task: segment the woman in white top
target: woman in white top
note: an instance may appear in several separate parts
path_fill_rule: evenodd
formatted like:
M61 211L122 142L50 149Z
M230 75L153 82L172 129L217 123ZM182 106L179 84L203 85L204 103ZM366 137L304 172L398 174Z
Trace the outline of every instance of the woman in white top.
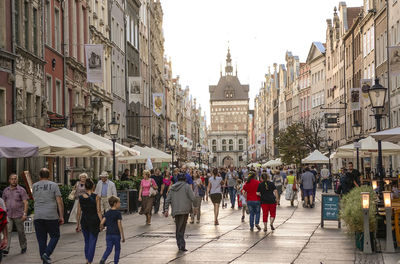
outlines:
M214 206L214 211L215 225L219 225L218 221L219 207L222 197L221 187L221 182L223 181L222 177L219 176L218 169L214 167L212 174L212 175L209 179L208 189L207 192L208 192L212 202Z

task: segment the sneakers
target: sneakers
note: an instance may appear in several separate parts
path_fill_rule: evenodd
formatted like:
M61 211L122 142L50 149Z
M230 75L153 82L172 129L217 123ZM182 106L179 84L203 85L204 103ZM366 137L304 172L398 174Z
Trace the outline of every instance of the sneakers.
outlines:
M241 222L244 222L245 220L245 216L242 216L241 218Z
M44 253L41 258L42 258L44 264L51 264L51 260L49 256L48 257L46 253Z
M8 255L9 251L7 250L3 250L2 254L4 255Z
M272 224L270 225L271 229L271 230L275 230L274 226Z
M196 223L199 224L200 224L200 220L197 220Z
M105 264L105 260L103 259L101 259L99 263L100 264Z
M252 227L250 227L250 231L253 232L254 230L254 228Z
M259 230L257 231L261 231L261 227L257 224L254 226Z

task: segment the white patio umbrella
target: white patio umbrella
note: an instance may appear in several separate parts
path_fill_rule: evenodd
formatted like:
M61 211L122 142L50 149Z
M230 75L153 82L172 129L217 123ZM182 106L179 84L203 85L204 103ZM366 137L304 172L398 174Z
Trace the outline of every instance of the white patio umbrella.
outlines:
M269 166L272 167L281 166L282 164L281 158L278 158L274 160L271 160L267 162L264 164L263 163L263 167L265 165L265 167Z
M38 147L25 142L13 139L8 137L2 136L0 136L0 158L14 158L29 157L36 156L38 153Z
M112 147L108 144L103 143L103 142L93 138L87 136L70 130L65 128L54 131L55 132L51 132L51 133L67 139L79 144L85 145L91 147L92 150L87 153L88 156L97 157L112 157L112 153L113 151ZM116 155L122 155L116 151Z
M309 164L322 164L329 163L329 158L323 155L320 151L316 150L313 151L313 152L309 154L306 158L302 159L302 163Z
M20 122L16 122L16 123L0 127L0 134L7 137L22 141L38 147L39 149L39 156L49 156L72 157L77 157L86 156L91 149L89 146L82 145L69 140L54 134L49 133L45 131L26 125Z
M133 149L141 154L131 157L123 157L119 158L119 163L129 164L136 163L145 163L147 159L151 159L152 163L171 162L172 157L168 154L157 149L153 148L146 147L134 146Z
M380 140L385 141L396 142L396 143L400 141L400 127L396 127L396 128L389 129L371 134L372 137L376 140Z
M359 150L360 157L366 156L377 155L378 145L376 140L370 136L368 137L360 140L361 146ZM382 155L386 156L400 154L400 146L396 144L390 142L382 141ZM339 156L343 154L353 153L357 150L356 149L353 144L349 144L338 148L336 152L337 152L338 157Z
M116 153L122 153L122 155L123 157L136 156L140 154L139 152L131 148L130 148L118 143L115 143ZM84 135L94 139L95 139L104 143L112 147L113 142L110 140L106 138L93 133L94 132L91 132Z

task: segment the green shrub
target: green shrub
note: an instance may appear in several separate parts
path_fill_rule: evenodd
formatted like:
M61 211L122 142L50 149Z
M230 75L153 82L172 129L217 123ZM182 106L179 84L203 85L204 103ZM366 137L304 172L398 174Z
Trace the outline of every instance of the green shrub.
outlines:
M340 216L346 224L348 232L352 234L356 232L363 232L363 212L362 205L361 192L369 192L370 194L369 222L370 228L370 232L374 232L376 229L376 201L377 197L371 186L361 186L353 189L347 194L342 197L341 204Z
M123 190L134 189L135 185L135 183L134 182L129 180L127 181L121 181L117 180L115 181L114 181L117 190Z
M58 187L60 188L61 195L64 205L64 214L65 214L71 210L73 206L74 202L74 200L69 200L68 197L72 190L72 186L66 185L62 185Z

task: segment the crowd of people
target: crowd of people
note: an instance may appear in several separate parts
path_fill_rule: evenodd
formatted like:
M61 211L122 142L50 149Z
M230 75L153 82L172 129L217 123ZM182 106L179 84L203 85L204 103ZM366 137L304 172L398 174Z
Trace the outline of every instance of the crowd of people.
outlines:
M206 170L191 169L183 166L172 171L167 170L162 173L159 169L143 171L143 178L140 183L138 198L141 204L139 214L146 216L145 225L151 225L151 217L161 209L166 218L171 214L176 224L176 238L179 251L186 251L185 232L187 222L200 224L201 219L201 203L211 200L214 211L214 225L220 225L218 220L220 207L226 208L228 200L232 210L237 206L241 213L241 221L245 223L245 218L248 213L250 231L256 230L267 232L269 228L274 231L274 222L283 191L284 197L293 207L299 192L304 207L314 208L317 183L322 182L323 192L328 192L328 186L332 179L330 172L324 165L319 173L315 166L305 166L297 171L289 167L282 167L277 169L265 168L217 168ZM115 185L108 177L108 172L101 172L97 186L84 172L80 175L70 195L75 202L68 222L76 222L76 232L81 232L83 236L86 263L93 263L98 235L102 230L106 228L106 249L99 263L105 263L114 248L114 263L118 263L121 249L121 242L125 241L122 223L122 216L119 210L120 204ZM39 173L40 180L33 184L34 214L34 226L39 248L39 254L44 264L51 263L51 257L60 237L60 227L64 222L64 207L59 188L57 184L49 180L50 174L48 169L42 168ZM27 252L27 242L24 230L24 222L27 218L29 197L24 188L18 185L18 176L12 173L9 177L9 186L4 190L0 204L0 231L3 235L0 244L0 263L2 255L7 255L10 249L11 236L9 235L14 225L17 231L22 255ZM359 186L360 174L350 161L347 169L341 169L339 184L334 187L337 194L347 194L354 186ZM129 180L129 170L125 170L121 178L125 180ZM262 211L263 228L259 225Z

